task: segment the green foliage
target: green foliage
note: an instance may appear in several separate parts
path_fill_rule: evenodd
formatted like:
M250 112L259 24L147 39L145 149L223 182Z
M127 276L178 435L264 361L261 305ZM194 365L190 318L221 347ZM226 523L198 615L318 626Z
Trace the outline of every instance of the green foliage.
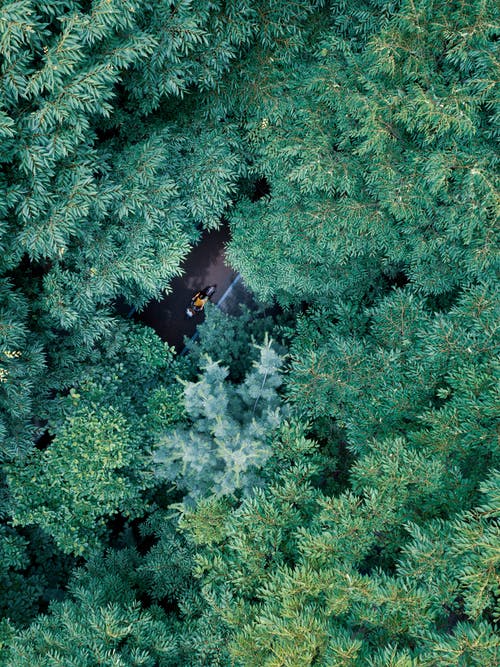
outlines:
M178 531L177 516L166 516L160 511L150 517L141 530L146 534L153 533L156 541L135 569L136 585L140 591L145 591L155 603L159 604L171 612L169 616L169 628L176 641L177 652L171 667L202 667L209 664L215 667L229 666L230 662L226 646L228 630L220 616L203 598L201 594L200 583L193 577L195 550L193 544Z
M323 3L317 0L310 2L303 0L293 3L273 3L266 0L255 2L248 0L215 1L208 4L201 1L182 0L174 5L169 1L143 3L143 12L139 20L139 26L153 34L155 39L155 50L151 58L145 59L126 79L125 85L130 89L134 103L145 113L158 107L162 99L170 95L182 96L195 89L220 91L222 77L232 65L238 67L239 61L249 46L255 43L257 49L264 51L280 51L284 57L289 57L303 46L301 26Z
M241 116L253 173L268 180L271 195L253 203L244 197L230 216L233 237L227 254L250 288L261 298L278 297L283 303L297 297L322 302L339 299L357 301L384 287L384 278L402 270L417 289L429 294L444 294L465 283L494 275L498 260L498 236L495 222L498 218L498 101L495 96L497 63L495 57L498 11L496 2L435 3L424 0L413 2L333 2L323 32L311 31L309 46L292 67L276 55L247 63L246 78L232 78L232 99L224 98L232 112Z
M278 318L266 314L266 308L260 306L255 310L242 305L240 314L236 316L227 314L212 304L208 304L205 308L206 318L197 328L198 337L196 341L186 343L189 351L189 359L196 365L200 365L203 355L207 355L227 367L229 371L229 378L233 381L238 382L244 379L245 375L259 355L259 348L252 343L263 344L266 333L274 338L279 332L277 325Z
M56 437L45 450L32 449L25 458L19 458L9 465L10 510L15 525L37 525L50 534L65 553L86 554L96 548L106 534L105 527L110 517L118 512L127 517L141 516L146 508L141 492L155 483L148 471L149 449L157 432L162 432L167 425L177 423L183 416L175 375L182 370L182 365L176 364L171 350L162 343L151 330L139 325L129 326L117 330L104 352L94 354L94 365L83 374L80 383L67 394L52 402L48 428Z
M242 167L232 125L202 122L191 107L184 123L172 120L167 109L148 121L134 99L152 100L158 92L154 106L181 91L160 83L167 50L172 50L167 60L184 71L189 87L195 84L190 72L197 55L191 54L191 39L209 50L206 75L219 72L222 54L213 59L218 37L206 23L217 25L217 15L225 16L223 6L208 10L185 2L175 8L169 1L154 3L137 0L127 3L99 0L91 2L14 0L3 3L0 12L0 248L0 273L10 280L2 290L2 317L5 334L10 329L4 351L20 353L20 358L2 361L2 392L8 393L10 415L5 422L7 451L14 453L33 438L30 417L39 418L40 408L32 391L45 361L41 400L54 388L74 386L79 380L79 365L86 362L93 346L106 340L115 325L110 307L119 296L138 308L167 289L201 227L215 227L231 198ZM166 40L167 34L176 34L176 48ZM193 24L199 25L198 37L194 37ZM172 28L165 32L167 16Z
M488 666L499 664L498 493L498 192L497 7L493 0L439 3L432 0L252 1L89 0L8 0L0 7L0 455L8 476L0 501L0 577L6 620L0 626L0 661L8 665L277 666ZM211 309L190 360L179 359L149 331L116 320L112 308L118 297L139 308L164 291L202 228L215 228L226 213L233 233L227 255L256 295L303 312L284 332L291 345L289 373L283 374L284 357L266 336L276 324L247 312L237 321ZM138 536L138 518L171 500L160 479L176 483L184 536L178 532L172 509L154 512ZM90 557L61 594L72 559L62 554ZM246 186L265 178L270 194L260 198ZM42 605L52 598L48 613L20 631ZM119 536L109 530L112 518L126 522ZM32 441L44 431L54 439L46 446ZM99 555L112 538L121 549ZM189 375L196 364L202 369L196 381Z
M29 555L27 547L28 543L26 539L20 536L13 528L4 525L0 527L0 592L1 606L0 611L3 618L8 617L13 623L20 624L27 622L38 612L37 604L43 590L44 577L39 574L32 574L26 576L26 571L29 565Z
M430 313L423 302L410 289L398 290L380 300L376 306L365 311L365 327L355 334L344 335L341 322L335 323L335 313L302 318L291 348L291 371L287 381L288 394L298 413L309 417L330 416L343 428L351 451L364 456L373 453L373 440L402 435L408 439L408 455L412 450L445 466L448 471L448 483L440 489L442 511L466 508L475 502L473 492L485 477L490 466L498 466L498 450L494 431L495 415L498 399L495 379L498 373L494 342L497 326L497 303L494 284L486 283L467 289L448 313Z
M12 667L20 665L47 666L59 660L59 664L84 666L97 664L128 666L147 665L162 667L202 667L208 664L221 667L229 664L224 644L226 631L220 621L200 596L199 586L192 576L193 548L175 529L174 523L159 511L142 528L143 536L155 540L154 545L142 556L131 545L111 551L106 556L94 555L85 566L76 570L70 582L67 599L50 605L47 615L41 616L28 628L7 637L3 664Z
M172 664L170 659L175 653L175 643L165 624L165 615L159 607L154 606L149 610L143 610L133 595L125 579L121 580L118 568L114 573L107 569L99 575L109 585L112 581L115 587L113 592L85 574L78 576L71 586L71 600L52 604L48 615L42 616L29 628L18 636L12 644L10 653L5 664L14 667L28 664L39 667L47 667L56 663L84 667L89 667L99 661L102 665L131 667L139 664L147 666ZM113 564L116 568L127 566L126 554L116 555ZM105 566L110 567L109 561Z
M87 408L82 408L69 417L48 449L42 452L34 450L23 460L9 467L9 484L12 495L12 509L14 525L38 525L49 533L64 552L82 555L97 546L107 516L119 511L126 515L135 515L143 511L139 493L141 485L135 478L140 473L141 465L137 450L137 440L129 429L124 416L112 408L100 411L98 415Z
M76 407L84 405L97 412L112 406L125 416L135 437L140 441L145 451L158 431L162 431L166 426L182 420L183 412L180 389L176 377L187 374L187 364L175 357L174 350L165 343L148 327L127 321L116 326L103 347L94 349L90 362L82 366L78 383L73 386L68 396L61 395L58 401L52 401L48 415L52 432L57 433L60 426Z
M279 425L281 418L280 399L277 390L282 383L280 371L283 361L266 336L263 346L257 346L260 351L260 358L253 363L254 368L240 385L227 383L228 369L206 357L202 366L202 371L197 382L184 382L184 402L186 413L190 420L189 428L176 429L165 434L154 454L155 474L161 479L175 480L179 487L188 491L193 498L212 492L216 494L227 494L239 489L250 490L257 482L256 472L266 461L270 453L268 438L273 429Z
M445 604L448 609L457 612L462 609L469 618L475 621L487 620L498 624L500 613L498 601L498 569L500 558L498 546L500 530L499 519L499 489L500 477L497 470L480 486L485 498L482 505L458 516L454 521L446 523L437 520L421 528L411 523L408 527L413 539L404 549L405 556L397 568L401 575L418 581L420 585L432 591L432 582L437 582L440 596L435 599L436 606Z
M33 389L41 380L45 365L40 343L28 329L29 311L28 300L7 281L1 281L0 287L0 459L5 460L26 449L30 444L35 432L34 424L25 424L36 410L38 401Z
M64 590L70 570L75 564L75 560L62 554L47 534L38 528L17 530L10 525L1 524L0 529L0 553L1 557L0 582L0 615L17 627L25 627L31 622L50 599L62 599Z
M326 497L310 483L317 467L314 443L308 442L299 426L286 426L274 444L275 454L266 468L266 485L252 496L232 505L226 501L208 500L184 515L182 523L199 546L197 573L205 583L204 596L234 631L229 647L235 664L242 665L387 665L427 665L496 664L500 647L490 615L497 598L491 594L497 587L498 526L496 505L498 475L482 488L488 495L485 505L452 521L429 524L430 531L414 527L414 540L407 546L393 575L378 569L367 570L365 555L384 541L397 512L407 513L405 491L384 489L384 482L371 490L366 483L357 495L347 492L338 497ZM388 468L378 471L385 482L392 478ZM455 626L454 617L465 612L467 617ZM417 482L409 479L407 489Z
M154 482L143 475L143 457L159 433L184 419L178 390L159 366L154 371L143 357L147 348L158 349L151 336L141 344L136 363L130 353L138 339L124 332L112 315L117 296L139 307L168 288L191 244L199 238L199 227L214 228L233 197L236 180L244 170L235 124L206 118L198 112L200 98L192 92L218 87L222 74L253 41L297 34L297 25L312 11L307 1L293 8L245 3L150 2L139 0L123 3L114 0L64 1L7 0L0 9L0 272L3 277L0 298L0 457L8 462L11 497L2 502L3 516L44 526L67 552L94 547L103 535L102 523L119 510L134 515L143 512L142 488ZM46 429L56 438L45 451L29 451ZM184 92L190 92L190 100L178 101Z

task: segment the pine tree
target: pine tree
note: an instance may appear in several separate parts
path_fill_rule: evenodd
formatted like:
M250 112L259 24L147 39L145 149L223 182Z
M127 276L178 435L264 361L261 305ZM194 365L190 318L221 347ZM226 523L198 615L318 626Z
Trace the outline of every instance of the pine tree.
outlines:
M51 600L62 599L69 575L76 564L76 559L62 554L51 538L40 528L19 529L3 523L0 530L1 570L0 568L0 612L7 634L10 627L26 627L46 605ZM0 664L4 664L1 657L0 649ZM3 641L0 637L0 646Z
M124 550L100 563L101 571L79 572L71 584L71 599L51 604L50 614L42 616L11 642L4 664L13 667L29 664L43 667L56 663L84 667L97 664L133 666L138 664L149 665L159 664L172 666L176 651L175 638L169 634L164 612L156 605L149 610L142 609L125 577L121 579L120 572L129 571L131 554ZM98 576L90 576L90 572Z
M37 413L39 407L36 394L33 390L42 380L42 374L45 368L42 346L29 329L29 301L17 290L13 289L12 284L5 280L0 285L1 316L0 337L0 458L4 460L17 455L28 447L36 433L35 423L27 424L33 414Z
M494 284L484 284L467 290L449 311L430 314L421 300L409 290L397 290L380 301L377 306L366 310L360 320L365 328L346 336L342 320L335 324L336 314L319 313L314 317L303 318L291 348L292 366L287 382L288 395L301 415L315 418L327 416L341 427L353 453L364 456L370 454L373 439L404 435L414 450L437 458L448 468L450 485L457 490L450 496L443 491L443 507L449 506L453 511L475 501L473 491L486 476L490 467L498 467L498 449L495 440L495 406L498 401L495 379L498 372L495 345L498 306Z
M0 550L1 560L0 580L1 614L2 618L9 618L14 624L22 624L30 621L38 612L38 601L42 594L45 582L42 574L32 574L25 576L30 563L29 553L27 547L28 541L20 535L11 527L2 524L0 528Z
M203 355L207 355L228 368L229 372L228 378L234 382L241 382L259 356L259 347L253 344L261 345L264 341L267 334L275 340L274 347L279 350L277 339L281 338L281 328L284 324L285 320L283 316L270 315L268 309L261 305L251 309L242 303L241 312L236 315L230 315L214 305L209 303L205 308L205 319L197 328L197 340L186 340L186 345L189 352L188 358L194 367L198 367L202 362Z

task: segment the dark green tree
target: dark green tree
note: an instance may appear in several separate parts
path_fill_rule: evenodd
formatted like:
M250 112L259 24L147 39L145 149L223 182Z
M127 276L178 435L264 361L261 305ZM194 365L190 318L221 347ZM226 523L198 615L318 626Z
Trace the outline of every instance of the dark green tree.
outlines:
M150 329L136 325L116 329L100 360L96 349L94 356L94 365L68 395L53 400L48 428L55 437L45 450L34 448L24 457L19 457L7 466L12 520L14 525L38 526L51 535L62 552L87 555L99 547L101 541L106 535L106 525L115 513L130 518L144 515L147 505L143 498L143 491L153 486L154 479L149 469L149 454L156 434L183 419L183 409L176 376L182 369L182 363L177 363L172 352Z
M176 531L174 523L164 512L156 512L142 528L142 556L130 543L131 533L130 529L123 534L121 548L111 551L104 556L94 555L86 565L76 570L70 582L67 600L52 603L46 615L41 616L28 628L15 634L12 628L3 628L7 639L3 647L2 664L11 667L29 665L44 667L55 664L89 666L97 664L128 667L139 665L150 667L203 667L209 664L215 667L229 667L230 662L225 646L227 630L218 616L202 598L199 583L192 577L194 548ZM146 549L146 539L155 541L152 547Z
M306 50L292 68L276 53L247 61L246 77L231 78L231 95L222 98L241 117L253 175L267 178L271 194L256 202L244 197L230 216L233 235L228 257L257 295L267 298L321 300L359 300L402 273L424 293L444 294L465 283L494 275L497 243L498 196L497 149L498 134L496 84L498 64L495 57L498 16L498 4L490 0L483 3L381 2L332 2L323 32L313 22Z
M484 283L465 291L448 312L430 313L411 289L396 290L358 316L364 327L348 334L341 312L320 312L302 319L291 348L292 366L287 385L288 394L299 414L311 418L328 417L341 427L352 451L359 456L371 455L373 440L404 435L412 449L442 462L448 470L449 493L442 490L443 511L456 511L458 507L467 508L475 501L473 491L486 476L490 467L499 467L499 453L495 432L498 364L497 353L498 300L494 283Z

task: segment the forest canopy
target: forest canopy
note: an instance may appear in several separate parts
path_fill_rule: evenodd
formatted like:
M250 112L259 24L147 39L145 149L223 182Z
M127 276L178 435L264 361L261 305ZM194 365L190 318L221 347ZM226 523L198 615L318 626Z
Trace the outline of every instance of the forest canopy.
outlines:
M499 287L499 65L500 9L496 0L226 0L3 0L0 4L0 604L0 665L11 667L207 667L493 667L500 664L500 610ZM231 232L225 256L253 296L254 307L231 316L209 305L196 342L182 356L150 328L119 313L118 302L137 309L169 292L185 258L207 232L224 226Z

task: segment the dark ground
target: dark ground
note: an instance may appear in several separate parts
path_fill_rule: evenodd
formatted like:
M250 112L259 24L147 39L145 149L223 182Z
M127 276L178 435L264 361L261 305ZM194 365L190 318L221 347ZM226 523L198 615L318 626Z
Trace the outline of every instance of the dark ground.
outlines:
M190 319L185 316L185 310L195 292L210 284L217 284L217 290L212 300L215 304L220 300L237 275L236 271L225 264L224 247L230 238L228 229L225 225L221 229L204 233L198 245L194 247L182 265L183 275L172 280L170 293L160 300L150 302L143 311L134 314L134 318L152 327L163 340L176 347L177 351L181 351L184 346L183 340L185 336L191 337L195 332L198 324L203 321L204 315L199 314ZM225 313L236 307L235 298L238 293L242 299L244 289L239 282L223 301Z

